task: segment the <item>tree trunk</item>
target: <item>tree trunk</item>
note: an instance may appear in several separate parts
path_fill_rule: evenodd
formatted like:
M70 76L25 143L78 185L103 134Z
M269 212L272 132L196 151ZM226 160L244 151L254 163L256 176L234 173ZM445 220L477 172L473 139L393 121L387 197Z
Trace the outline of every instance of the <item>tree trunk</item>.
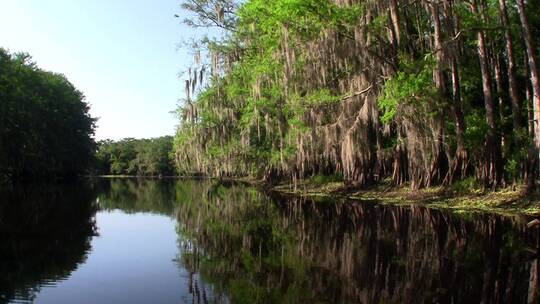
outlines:
M390 3L390 14L392 22L396 40L398 45L400 45L401 41L401 29L398 11L398 1L396 0L391 0Z
M482 174L483 179L486 186L496 187L500 183L502 167L501 162L500 148L496 123L495 109L492 92L492 85L491 74L489 68L489 61L486 44L485 34L483 30L479 30L477 34L478 42L478 52L482 78L482 83L486 116L486 120L488 128L486 139L486 158L483 165ZM471 4L471 9L473 14L478 16L479 13L476 1L473 0Z
M539 124L540 114L540 85L538 77L538 73L535 48L533 44L532 35L529 27L528 18L525 12L525 5L523 0L517 0L518 12L522 26L527 53L530 74L530 78L532 86L533 121L532 121L534 133L534 153L530 153L529 155L534 155L534 159L538 159L538 154L540 150L540 128ZM537 170L533 170L528 176L529 179L536 179L536 174L532 174ZM533 182L528 182L528 191L533 191L529 187L535 183ZM535 161L529 160L531 164L538 163ZM534 168L529 168L530 170Z
M445 184L450 184L457 178L463 178L467 172L468 156L464 141L465 123L462 107L461 96L461 89L458 59L459 48L458 44L460 40L459 39L451 44L447 51L450 62L452 85L452 107L456 129L456 141L457 145L455 155L445 182ZM457 36L459 20L454 16L452 4L450 0L446 0L443 2L447 32L453 37Z
M513 40L510 29L506 4L506 0L499 0L499 11L502 25L504 29L505 40L505 44L507 59L507 72L509 89L509 93L512 109L513 126L515 130L519 130L522 126L522 122L521 103L519 96L518 86L516 78L516 64L513 51Z
M443 95L445 91L444 82L444 77L442 69L442 66L444 58L444 52L442 43L441 32L441 23L440 21L438 4L432 2L430 5L430 8L433 20L434 32L434 48L437 65L434 71L434 78L435 84L440 94Z
M461 102L461 96L459 72L457 61L455 57L451 57L451 62L452 86L453 111L456 128L456 153L447 179L444 183L450 184L457 178L461 179L464 178L467 172L468 162L468 153L464 141L465 124Z
M528 125L528 130L529 136L534 138L534 112L532 98L532 90L530 84L525 84L525 99L527 106L528 122L527 127Z
M400 127L398 127L397 134L397 144L394 153L393 174L392 178L395 185L398 186L402 185L408 178L408 164L406 147L402 139Z
M496 88L499 113L500 129L504 131L504 103L505 97L503 84L501 64L500 63L500 55L496 54L496 50L492 47L492 53L494 54L491 59L492 59L492 65L494 69L495 81ZM503 131L501 131L501 144L502 154L504 154L504 150L506 143L506 138Z
M441 98L445 100L445 94L446 90L443 71L444 53L442 38L441 24L439 14L439 4L431 2L430 5L430 9L434 28L433 45L437 64L435 69L433 72L434 81ZM434 118L438 121L435 154L433 158L427 183L428 187L436 183L442 182L445 176L443 172L446 161L445 154L443 150L445 120L441 112L438 117Z

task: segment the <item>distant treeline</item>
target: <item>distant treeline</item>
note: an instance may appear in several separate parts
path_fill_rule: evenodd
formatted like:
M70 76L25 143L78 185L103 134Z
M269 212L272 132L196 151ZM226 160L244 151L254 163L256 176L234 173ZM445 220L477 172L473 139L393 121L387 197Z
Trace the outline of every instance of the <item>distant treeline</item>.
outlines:
M100 175L126 175L149 176L166 176L175 175L174 156L172 155L173 141L173 136L165 136L163 137L148 139L138 139L128 138L117 141L106 140L98 142L96 174Z
M12 54L0 47L0 180L27 180L74 177L85 173L92 164L95 150L95 144L93 137L96 120L89 115L89 106L84 100L84 95L69 82L64 75L46 71L39 69L28 54L20 53Z
M172 155L173 137L169 136L150 139L139 139L127 138L119 141L105 140L96 143L93 138L96 119L89 115L89 106L84 100L84 95L69 82L64 75L46 71L39 69L28 54L22 53L12 54L0 47L0 181L21 181L48 180L62 178L72 178L84 175L121 175L160 176L175 175L176 172Z

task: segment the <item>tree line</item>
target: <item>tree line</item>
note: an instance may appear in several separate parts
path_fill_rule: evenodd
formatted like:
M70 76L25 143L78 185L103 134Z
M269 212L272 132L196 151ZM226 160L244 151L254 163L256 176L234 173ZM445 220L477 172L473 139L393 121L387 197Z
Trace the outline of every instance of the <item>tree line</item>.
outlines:
M148 139L138 139L128 138L117 141L107 140L102 140L97 143L95 174L102 175L121 175L144 176L169 176L176 175L176 171L172 152L173 144L173 136L164 136L163 137Z
M95 144L93 138L96 120L90 116L88 104L84 100L84 95L69 82L64 75L39 69L28 54L22 53L13 54L0 47L0 180L30 180L50 178L69 178L84 174L93 163Z
M69 82L64 75L40 69L27 53L12 53L0 48L0 181L24 181L70 179L85 175L143 175L147 176L176 175L172 154L173 138L169 136L151 139L124 139L119 141L103 140L96 143L94 137L96 118L91 117L84 95Z
M410 184L414 189L436 185L448 185L466 178L473 178L483 187L492 189L509 184L527 182L529 191L533 189L538 175L538 157L540 146L540 87L537 68L540 21L540 2L536 0L411 1L407 0L370 1L348 0L251 0L239 2L232 0L184 0L182 6L192 16L184 22L193 27L218 27L223 34L218 40L204 37L194 45L195 58L186 78L184 104L178 110L181 122L175 140L176 163L183 172L198 172L214 176L250 176L272 181L284 179L294 180L320 174L339 174L351 187L364 187L389 179L396 185Z

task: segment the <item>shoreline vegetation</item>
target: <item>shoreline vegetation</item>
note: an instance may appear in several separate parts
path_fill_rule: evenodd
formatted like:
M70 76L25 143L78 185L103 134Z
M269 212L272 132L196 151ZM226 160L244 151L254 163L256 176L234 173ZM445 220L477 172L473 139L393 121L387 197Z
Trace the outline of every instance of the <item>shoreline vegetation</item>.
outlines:
M317 198L376 199L383 203L416 204L459 211L482 211L512 214L540 215L540 123L540 85L537 58L540 40L534 39L540 28L540 0L530 0L412 2L407 5L399 1L378 2L314 0L239 1L231 0L202 1L184 0L181 7L195 19L183 20L188 26L221 28L221 37L215 40L205 36L191 46L195 57L185 76L185 94L176 110L180 124L175 135L148 139L95 140L96 118L91 116L84 96L64 75L40 69L27 53L12 53L0 48L0 181L54 181L91 175L164 177L196 173L201 176L245 181L272 191Z
M0 46L0 181L46 181L56 179L70 179L85 174L93 164L95 149L94 135L96 119L90 116L90 107L84 96L63 74L52 72L39 68L30 55L25 53L11 53Z
M414 204L459 212L487 212L511 215L540 216L539 167L540 129L530 122L538 120L540 99L536 52L540 46L532 36L540 27L538 1L506 0L489 3L485 1L412 3L408 6L396 0L369 4L359 1L276 0L270 4L261 0L238 1L230 0L204 1L184 0L181 7L193 17L184 21L187 26L217 28L223 36L219 39L203 37L192 46L194 57L185 81L185 97L176 111L180 122L176 136L142 140L99 141L97 154L99 169L93 174L136 175L155 177L197 172L198 177L242 181L270 191L319 199L375 200L383 204L406 205Z
M159 179L202 179L215 180L219 182L239 182L249 184L262 190L286 196L304 197L315 201L338 200L365 202L372 202L384 205L413 205L436 209L441 209L457 213L470 212L484 212L508 216L540 217L540 195L525 195L525 185L503 188L496 191L484 190L463 183L448 187L441 186L414 190L406 186L395 187L389 182L361 190L348 188L345 184L334 177L322 176L316 176L312 178L297 181L296 187L293 183L283 181L276 184L270 184L261 180L246 178L220 178L196 175L162 176L124 175L96 175L89 178L108 178Z
M195 172L214 177L245 177L268 182L278 191L318 197L376 198L387 202L416 203L465 211L479 210L509 213L538 214L540 129L534 122L540 120L540 79L537 60L540 40L536 39L540 23L539 0L461 1L419 2L403 1L362 1L278 0L271 2L260 0L237 1L231 0L205 1L185 0L182 6L192 16L184 21L187 26L216 28L224 34L217 40L204 36L192 45L193 63L185 74L185 97L177 110L180 122L174 141L175 162L179 172ZM317 180L319 176L340 176L340 181Z
M300 181L294 189L294 185L282 183L272 187L271 190L286 194L302 196L312 199L345 199L355 201L373 201L379 204L388 205L417 205L435 209L442 209L458 213L469 212L484 212L510 216L525 216L536 217L540 216L540 201L538 195L525 195L525 186L503 188L495 191L473 188L458 190L454 187L447 187L439 186L414 190L406 186L393 186L389 183L382 183L376 186L361 190L349 189L340 182L320 182L309 179Z

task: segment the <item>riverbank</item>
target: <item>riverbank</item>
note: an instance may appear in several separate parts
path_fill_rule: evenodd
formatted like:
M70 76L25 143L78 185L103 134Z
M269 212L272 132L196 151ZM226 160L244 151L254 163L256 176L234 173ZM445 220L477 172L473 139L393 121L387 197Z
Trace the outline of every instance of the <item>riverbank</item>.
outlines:
M201 175L90 175L86 177L89 178L109 178L107 179L116 178L121 178L142 179L203 179L208 178Z
M327 180L319 178L297 181L296 189L291 183L283 183L270 187L270 190L285 194L307 197L314 199L340 199L376 201L381 204L404 205L420 205L432 208L449 210L457 213L470 212L486 212L509 215L540 216L540 195L525 196L524 186L514 186L492 191L483 190L472 185L471 181L464 181L456 184L451 187L445 187L441 186L417 190L413 190L407 185L400 187L392 186L390 182L385 182L364 190L357 190L347 189L342 181Z
M250 184L266 190L288 195L300 196L317 200L342 199L361 201L376 201L381 204L396 205L419 205L437 209L443 209L459 213L470 212L487 212L506 215L540 216L540 194L529 196L524 195L524 186L514 186L493 191L483 190L475 185L473 179L458 182L450 187L440 186L417 190L413 190L407 185L396 187L387 181L367 189L360 190L347 188L338 178L323 176L317 176L310 179L299 180L295 187L291 182L284 181L275 185L270 185L258 180L243 178L226 178L221 180L237 181ZM164 176L160 177L119 175L94 176L104 178L163 179L202 179L209 178L200 175L186 176Z

